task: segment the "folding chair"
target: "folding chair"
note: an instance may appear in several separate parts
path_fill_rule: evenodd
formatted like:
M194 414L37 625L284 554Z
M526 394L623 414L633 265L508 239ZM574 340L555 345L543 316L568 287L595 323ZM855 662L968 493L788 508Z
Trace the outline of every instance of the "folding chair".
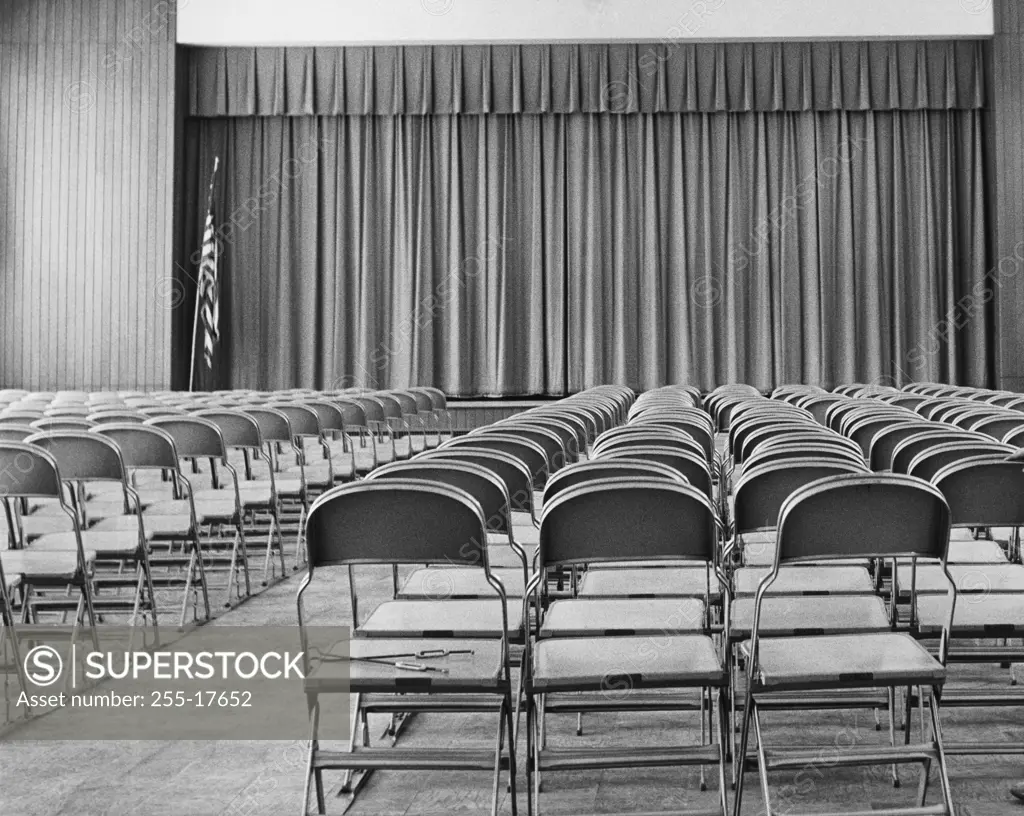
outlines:
M94 648L99 648L91 582L96 553L84 549L77 513L65 500L66 493L57 463L51 455L39 447L22 442L0 442L0 494L7 519L8 549L0 551L0 563L5 575L20 576L19 589L22 622L38 623L38 611L64 612L71 608L75 610L75 622L70 635L74 641L79 627L87 620ZM75 540L74 550L38 550L31 544L17 549L17 544L23 541L17 501L36 498L53 500L70 522ZM78 591L78 601L67 596L74 590Z
M400 565L428 562L460 564L481 569L493 591L492 597L472 602L479 612L462 625L471 627L486 618L490 631L478 625L470 638L456 633L440 637L390 638L354 637L342 671L329 655L315 669L306 663L305 686L310 706L310 733L303 812L307 812L311 786L315 789L318 814L325 813L324 770L371 771L378 769L459 770L493 773L491 816L497 816L502 771L508 770L511 813L517 814L512 684L508 636L508 601L501 583L492 575L485 546L486 524L481 507L464 491L445 485L413 480L371 480L337 487L315 501L307 521L308 571L297 594L298 619L305 656L308 638L302 598L319 570L326 567L371 564ZM365 723L357 716L347 751L328 751L320 747L319 726L322 695L354 694L357 712L364 696L394 696L399 710L413 710L421 700L431 708L430 694L465 700L466 710L486 710L496 715L494 748L369 748ZM420 656L427 671L409 671L403 662L375 656L407 652ZM358 618L353 608L353 622L358 626Z
M145 426L160 428L172 437L178 457L197 461L204 460L209 462L211 487L217 491L221 486L217 466L221 466L231 479L227 490L203 501L195 498L197 492L190 482L191 500L158 502L146 509L152 515L180 515L194 509L209 531L211 537L203 541L204 556L209 559L227 561L228 580L226 590L225 607L231 606L232 588L237 589L239 599L251 596L250 574L246 536L244 510L237 471L228 459L228 449L221 431L215 423L198 417L169 416L150 419ZM239 568L244 582L244 597L237 578ZM220 529L226 526L231 530L229 538L222 535Z
M148 505L141 497L143 526L147 540L154 551L149 557L151 567L165 572L153 572L152 582L157 586L184 586L179 626L184 627L190 598L197 618L198 594L202 597L205 621L211 618L205 567L205 552L200 536L200 528L208 519L194 504L191 486L180 470L180 462L174 440L166 431L154 426L126 423L95 426L90 432L115 442L124 464L131 473L166 474L169 479L173 497L184 497L177 500L165 501L159 497ZM90 529L99 532L117 532L137 529L138 519L130 513L132 507L123 505L121 510L99 520ZM176 574L184 567L185 575Z
M550 475L566 465L568 461L568 452L560 436L553 431L530 424L511 421L475 429L468 434L466 438L471 438L481 435L498 435L524 439L534 442L543 449L546 459L546 472Z
M512 523L511 500L505 483L490 469L472 462L431 458L417 458L408 462L391 463L370 475L370 479L424 480L433 483L447 484L465 491L479 504L484 513L488 534L486 542L493 575L501 581L509 597L522 598L529 575L528 555L515 538L515 529ZM429 564L413 571L399 586L397 570L394 574L394 598L402 600L476 599L493 594L490 585L480 570L468 570L459 565ZM499 567L494 562L494 532L504 539L502 546L514 552L516 564L512 567ZM445 628L443 624L426 628L436 630Z
M336 481L331 451L317 411L311 406L296 402L272 401L263 406L284 414L288 419L300 456L295 465L282 469L281 474L287 478L304 477L308 489L315 494L334 487ZM322 461L315 464L310 461L308 450L310 446L321 453Z
M259 426L261 436L265 444L267 471L280 472L278 450L290 449L298 465L298 470L288 478L275 478L275 488L281 504L279 512L282 520L289 516L289 511L297 509L298 515L295 520L296 536L293 570L297 570L305 558L305 549L302 542L310 501L305 475L302 452L298 446L288 418L284 413L268 407L247 405L242 410L255 419Z
M728 680L721 648L714 643L706 611L691 603L678 625L651 634L655 605L615 604L604 601L555 601L535 630L536 645L528 648L526 693L527 775L535 812L541 811L540 774L564 770L717 765L719 773L719 806L701 813L726 814L724 694ZM530 579L530 593L546 584L546 571L605 561L644 560L653 562L689 560L711 571L718 540L718 523L713 505L702 492L663 480L634 478L602 480L562 490L543 511L537 573ZM601 693L621 686L638 693L653 689L697 690L701 700L689 708L700 712L702 740L700 746L625 746L618 748L549 747L541 727L552 696ZM709 692L717 692L718 741L705 742L704 714L714 709L704 703ZM568 704L577 711L588 704L577 697ZM617 707L635 710L628 702L619 701ZM683 710L677 700L670 709ZM647 709L659 710L657 702Z
M913 763L922 764L917 807L889 808L880 812L953 816L953 805L940 729L938 699L946 677L946 656L954 603L953 582L944 566L949 535L949 509L939 490L926 483L908 476L875 474L830 476L800 488L785 500L780 514L775 565L758 586L747 654L747 680L737 760L741 765L734 801L734 816L742 814L745 765L752 723L757 733L757 761L766 813L773 814L769 771L813 767L821 748L768 748L760 713L785 709L771 700L781 692L830 693L865 689L928 686L933 689L931 708L932 739L919 745L853 746L829 755L832 766ZM815 561L856 558L893 559L900 556L938 558L948 579L950 604L937 660L908 634L895 632L836 635L807 635L765 638L762 633L763 607L769 588L779 579L782 567ZM926 806L929 770L933 761L938 769L943 804Z
M213 423L219 430L228 451L237 451L242 454L244 479L238 480L238 494L241 504L243 526L248 520L255 529L258 513L266 514L269 521L263 571L262 585L266 587L273 576L274 549L276 549L282 578L286 575L279 489L273 467L266 468L266 480L254 477L253 460L265 455L266 449L259 422L255 417L244 412L221 409L208 409L197 412L195 416ZM234 497L231 488L212 488L193 492L197 502L211 501L231 501ZM281 480L291 496L301 496L304 484L300 475L299 479Z
M57 431L33 435L25 441L46 451L57 461L62 480L70 485L71 506L79 515L79 531L44 533L31 543L35 551L76 552L80 546L96 555L93 583L94 590L93 606L102 612L130 610L129 622L134 628L140 616L151 615L154 633L159 643L158 611L149 556L149 537L139 514L135 529L120 531L84 529L86 520L79 507L78 497L85 482L107 482L116 488L123 503L141 514L139 496L129 484L125 466L116 443L104 437L83 432ZM112 589L116 592L123 588L133 589L134 593L130 600L96 595L95 591ZM105 572L100 570L104 563L109 563L113 571ZM125 566L133 567L132 574L124 574Z

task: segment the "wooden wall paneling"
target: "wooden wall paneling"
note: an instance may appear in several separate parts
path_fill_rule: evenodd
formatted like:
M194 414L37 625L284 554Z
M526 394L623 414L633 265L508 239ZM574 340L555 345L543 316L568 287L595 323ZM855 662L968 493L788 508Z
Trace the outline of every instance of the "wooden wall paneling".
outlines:
M0 387L108 389L168 387L170 380L170 306L165 282L171 274L171 255L175 49L175 7L163 0L0 0Z

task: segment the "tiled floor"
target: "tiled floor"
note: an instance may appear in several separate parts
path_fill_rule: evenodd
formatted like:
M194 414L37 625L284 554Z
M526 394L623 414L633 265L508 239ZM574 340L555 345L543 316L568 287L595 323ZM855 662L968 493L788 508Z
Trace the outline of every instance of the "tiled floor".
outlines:
M11 731L0 745L0 814L14 816L208 816L255 816L299 813L303 780L303 748L299 742L33 742L34 724ZM835 809L873 808L914 801L917 770L905 767L902 788L894 791L884 769L834 769L832 758L847 746L881 742L886 734L875 732L871 712L844 712L833 714L775 715L766 720L768 739L779 744L814 742L823 746L819 762L797 774L776 774L775 813L790 814ZM709 791L700 793L696 768L664 770L613 771L552 774L545 777L542 805L544 814L572 814L675 810L715 804L717 785L715 774L709 772ZM488 812L490 794L488 774L390 772L372 777L350 814L482 814ZM1013 757L952 757L949 767L961 816L994 816L1024 812L1008 794L1008 783L1024 775L1024 763ZM548 738L556 744L581 739L593 745L622 741L649 744L680 739L684 715L641 716L624 715L587 716L584 738L574 737L575 718L552 718ZM412 722L402 738L411 745L436 746L460 740L489 747L493 732L482 716L422 716ZM1024 710L948 711L946 740L983 738L1024 741ZM213 626L294 624L297 580L294 576L220 617ZM307 595L306 610L313 622L344 622L347 617L348 580L342 571L320 573ZM391 584L387 570L361 571L359 585L368 599L385 597ZM765 813L756 776L749 775L743 813L753 816ZM342 806L331 790L328 813L342 813ZM970 679L1003 682L993 668L991 676ZM686 738L693 739L692 715ZM381 730L377 722L371 731L375 738ZM502 812L511 809L506 795Z

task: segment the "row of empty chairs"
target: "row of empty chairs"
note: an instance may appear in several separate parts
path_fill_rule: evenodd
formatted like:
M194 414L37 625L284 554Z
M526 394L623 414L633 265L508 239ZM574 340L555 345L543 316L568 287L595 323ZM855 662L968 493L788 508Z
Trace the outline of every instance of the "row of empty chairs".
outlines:
M225 606L249 597L258 570L263 584L286 574L285 527L296 532L296 570L306 555L299 539L310 504L321 491L452 439L452 425L443 394L432 387L402 391L178 393L0 392L0 490L6 517L0 549L0 601L7 632L20 623L66 622L72 614L76 627L87 622L95 643L97 622L113 618L151 625L158 639L158 609L170 604L180 605L178 624L211 618L212 579L222 575ZM256 552L253 538L266 541Z
M528 810L544 809L543 777L567 771L692 765L717 772L717 785L700 812L717 813L741 813L746 774L757 769L766 813L784 812L786 801L772 790L772 772L813 767L822 746L774 745L762 718L765 711L866 709L887 713L889 742L851 747L832 764L888 766L895 785L903 762L921 766L916 803L891 811L903 814L954 813L946 763L947 748L972 753L1023 752L1016 744L954 745L942 740L941 705L1020 705L1013 692L948 688L948 662L1010 663L1021 651L1008 640L1024 635L1024 580L1019 548L1024 463L1016 460L1024 409L1010 393L918 385L901 390L854 384L832 390L787 385L766 396L747 385L723 386L708 394L678 385L643 393L607 385L531 409L462 436L454 435L443 404L426 399L383 412L351 409L394 394L308 392L124 395L110 411L142 415L105 423L90 396L0 393L0 434L13 427L31 434L2 446L11 469L25 450L52 458L55 490L45 498L8 491L16 556L47 540L31 527L61 513L74 526L84 567L80 619L107 593L96 564L124 572L125 553L89 554L87 533L134 531L137 564L133 614L156 609L147 576L180 577L207 590L202 571L225 570L229 592L248 580L245 535L265 531L264 577L273 558L284 573L283 517L306 534L294 563L308 566L299 595L299 624L305 632L302 595L325 567L347 569L354 637L347 657L321 661L307 684L314 704L305 800L325 812L324 770L342 770L342 788L353 800L375 769L457 768L494 773L493 808L498 809L501 775L508 771L515 813L515 756L526 755ZM548 720L572 714L582 735L585 714L648 712L685 719L689 743L592 748L580 740L552 740ZM158 551L146 522L165 502L217 501L234 491L234 513L212 545L210 524L186 549ZM494 716L495 741L490 747L456 746L423 752L399 740L402 724L423 711ZM346 750L325 751L318 740L319 696L351 689L357 710ZM57 452L66 441L101 437L120 453L120 473L90 469L68 478ZM127 429L169 437L173 453L145 478L120 437ZM368 563L390 568L392 596L363 610L356 584ZM376 712L391 716L386 747L371 745L367 717ZM14 621L10 600L17 592L25 618L24 573L17 573L5 597L5 619ZM67 430L46 425L63 418L97 423ZM937 775L937 794L929 802L930 771ZM919 737L914 742L912 712L920 713ZM64 594L43 590L38 605ZM21 425L29 412L44 426ZM159 560L178 554L169 571Z
M1005 461L1016 450L972 430L973 457L931 460L946 448L926 446L894 468L899 442L890 438L891 427L921 420L892 393L833 392L796 386L765 397L750 387L735 385L703 396L688 388L660 389L605 409L604 424L580 419L567 400L490 426L321 497L310 520L310 562L361 564L375 535L365 524L351 554L331 531L372 513L357 507L431 504L420 493L455 489L484 529L435 536L438 552L378 553L382 562L420 564L393 594L360 623L359 657L373 656L372 638L405 637L402 648L426 655L437 637L441 673L413 681L397 666L367 669L392 691L404 680L427 691L457 692L445 681L461 663L457 651L481 639L498 641L509 692L501 716L525 707L529 809L543 806L542 775L570 770L696 764L718 767L718 800L709 812L727 812L727 776L736 787L732 812L740 814L745 771L756 766L771 813L770 771L807 767L821 747L772 747L761 718L764 710L865 708L888 711L889 744L853 747L838 763L891 765L894 784L899 763L921 765L917 802L900 813L953 813L941 728L947 662L960 654L951 617L968 590L957 568L1000 553L1001 567L1018 567L985 532L1020 525L1009 499L1020 495L1021 464ZM603 747L551 746L546 721L551 714L576 714L611 711L697 712L694 745ZM310 778L322 803L322 769L345 768L351 793L359 789L352 777L372 767L413 767L401 748L371 749L364 714L373 711L467 710L465 700L436 698L432 703L383 702L367 687L350 749L322 764L314 747ZM518 715L498 727L513 748L521 743ZM938 771L938 802L928 802L929 771ZM911 743L913 707L923 715L920 739ZM490 758L489 770L509 767L509 758ZM382 493L368 485L387 477L391 482ZM317 525L317 511L330 515L334 525ZM333 551L331 559L313 555L321 545ZM495 482L486 502L483 482ZM511 477L498 478L500 461Z

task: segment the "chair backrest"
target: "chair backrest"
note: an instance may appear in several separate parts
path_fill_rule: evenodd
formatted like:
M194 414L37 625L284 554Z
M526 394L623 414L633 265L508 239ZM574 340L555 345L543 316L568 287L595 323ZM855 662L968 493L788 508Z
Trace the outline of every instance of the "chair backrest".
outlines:
M695 455L683 451L653 447L633 448L608 451L602 455L601 459L614 459L623 458L657 462L670 466L678 472L694 487L710 498L713 496L712 479L707 462Z
M708 496L690 486L641 477L604 479L571 487L561 492L544 509L541 520L539 563L542 568L563 564L632 560L688 559L710 562L715 558L719 529L716 515Z
M42 418L42 411L7 410L2 414L0 414L0 424L5 424L28 425L33 422Z
M777 539L775 568L788 563L843 558L884 558L907 556L946 559L950 524L949 508L939 489L922 480L900 474L832 475L799 488L784 501L780 512Z
M532 475L534 484L539 488L543 486L548 474L547 454L537 443L525 438L501 434L475 434L455 438L446 442L441 448L452 448L469 447L496 450L511 454L524 462Z
M100 435L114 441L117 445L125 466L129 468L170 470L179 471L179 460L174 440L170 434L161 428L147 424L141 425L131 423L98 425L88 432Z
M418 404L414 396L406 392L399 390L389 390L385 395L399 403L402 415L409 415L418 414Z
M513 510L533 513L534 509L533 493L534 489L533 477L527 465L518 457L501 451L483 448L461 447L446 448L442 447L421 454L410 461L439 459L474 463L491 471L501 479L506 487Z
M942 445L952 441L968 441L980 443L987 441L986 437L964 431L957 431L951 428L945 429L922 431L909 436L897 444L893 453L891 470L895 473L907 473L911 463L918 454L928 448Z
M212 421L196 417L158 417L147 421L146 425L159 428L169 434L174 440L178 455L185 458L212 458L227 459L227 446L218 426Z
M77 417L84 418L92 411L89 407L83 404L70 405L66 404L62 405L55 405L47 409L44 413L44 417Z
M0 425L0 441L22 441L28 437L37 433L37 429L31 427L27 425L15 425Z
M581 423L568 421L567 417L558 417L548 414L520 414L496 423L492 427L503 427L508 424L518 427L534 427L542 429L554 434L558 437L568 461L578 461L580 451L584 449L585 443L585 430Z
M332 397L331 402L341 413L343 426L347 429L367 428L367 417L366 412L361 404L351 399L343 397ZM428 403L429 401L425 395L421 395Z
M382 466L368 475L368 479L424 480L428 482L446 484L463 490L475 499L482 509L488 530L507 533L511 525L510 498L504 482L490 469L467 461L419 458L411 461L397 462Z
M415 401L418 413L432 413L435 409L434 403L430 396L422 389L418 388L410 388L402 392L412 397Z
M321 427L318 414L312 407L302 404L287 402L271 402L264 406L273 409L285 415L290 423L291 429L295 437L304 438L317 437L321 436Z
M86 417L95 424L132 422L141 424L149 418L145 415L134 411L120 410L100 410L90 414Z
M370 395L362 395L351 396L347 398L356 403L362 408L367 422L383 422L386 418L384 407L379 400Z
M79 430L86 431L94 425L93 421L83 418L57 417L45 417L31 423L31 427L40 431L45 430L61 431L64 430Z
M907 470L907 474L930 482L937 472L945 466L962 460L980 456L985 456L1003 458L1012 453L1014 449L995 442L990 443L971 441L955 441L936 445L923 450L912 459Z
M608 451L641 447L660 447L671 448L686 451L697 455L706 460L706 453L695 439L680 432L676 435L669 435L658 432L647 432L637 429L631 429L631 432L610 436L611 431L605 433L595 444L592 451L594 457L600 456Z
M554 431L534 425L514 422L509 422L498 425L491 425L476 429L467 436L472 437L479 435L501 435L525 439L536 443L545 452L548 474L553 473L565 466L568 462L568 456L566 448L561 438Z
M56 460L47 452L37 446L20 442L6 441L0 443L0 500L10 498L59 498L64 505L61 477Z
M294 438L288 418L284 413L278 410L261 406L247 406L241 410L256 421L259 427L260 435L264 442L269 442L293 444Z
M993 417L982 420L972 425L970 430L985 434L995 439L1000 440L1012 431L1024 428L1024 414L1017 417Z
M715 445L713 432L703 423L690 418L679 418L659 412L653 412L634 419L629 425L642 426L648 424L655 424L678 428L694 438L702 448L709 462L714 461Z
M329 431L341 433L345 431L344 413L341 407L333 400L319 399L308 399L303 401L303 405L311 409L318 415L320 431Z
M978 456L951 463L935 473L932 481L945 497L951 511L951 523L955 526L988 527L1024 527L1024 471L1020 463L1008 462L992 456Z
M744 462L743 469L744 473L766 464L797 459L809 459L815 461L837 461L853 464L859 467L863 465L863 460L859 453L854 452L842 447L825 444L818 444L812 442L796 442L789 444L769 446L764 446L753 452L749 458Z
M125 482L126 478L123 460L117 444L110 438L87 432L43 432L29 437L26 442L47 451L55 460L60 470L61 479L72 481L99 481L103 480Z
M866 467L849 462L816 460L812 459L794 459L789 461L777 462L746 470L734 486L735 501L733 518L736 533L742 534L762 530L775 529L783 502L800 487L825 477L846 474L867 473Z
M858 444L866 457L870 455L872 443L877 434L893 426L904 424L916 424L914 415L888 415L890 416L867 417L857 420L845 428L846 435Z
M941 430L941 426L936 424L922 421L913 421L896 424L882 429L873 436L868 455L870 468L874 471L885 471L891 469L893 453L900 442L919 432Z
M394 396L388 393L378 391L373 394L374 399L381 405L385 419L403 419L404 413L401 402Z
M544 490L544 504L546 505L559 493L567 488L601 479L632 477L651 479L663 479L680 484L688 484L687 480L675 468L655 462L639 460L617 459L595 459L564 469L549 479Z
M245 412L232 410L218 409L209 409L198 412L193 416L212 422L219 429L225 445L230 448L254 450L261 450L264 443L257 419Z
M357 482L333 488L320 496L310 509L306 524L306 540L309 568L351 564L424 564L449 562L453 564L482 565L489 572L486 542L486 523L481 507L467 492L447 485L415 480L382 480Z
M424 392L429 396L433 404L434 410L445 410L447 407L446 395L439 389L432 387L420 386L417 390Z

